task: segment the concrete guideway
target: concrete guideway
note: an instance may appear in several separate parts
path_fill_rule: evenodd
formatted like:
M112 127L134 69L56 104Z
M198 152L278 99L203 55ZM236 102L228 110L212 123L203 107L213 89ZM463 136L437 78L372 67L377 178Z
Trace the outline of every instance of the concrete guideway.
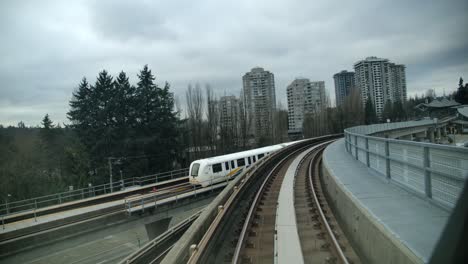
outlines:
M324 153L323 163L325 187L326 191L331 198L330 204L334 207L337 217L350 240L357 246L357 250L363 258L363 262L376 263L424 263L428 261L449 216L450 212L437 206L406 190L388 182L385 178L363 164L358 162L346 152L343 138L327 147Z
M143 247L154 238L148 230L148 226L160 225L160 222L169 220L169 225L165 227L170 229L191 215L201 210L212 200L214 196L209 196L192 203L167 211L148 213L129 217L124 215L124 221L113 223L102 223L98 229L90 231L59 241L43 246L38 247L13 255L0 259L0 263L11 264L23 263L34 264L91 263L117 263L135 251Z
M287 263L304 263L297 226L295 202L294 201L294 189L295 177L300 163L309 153L323 144L319 144L307 149L295 157L295 158L289 166L284 177L279 194L275 226L277 233L275 240L276 263L280 264Z

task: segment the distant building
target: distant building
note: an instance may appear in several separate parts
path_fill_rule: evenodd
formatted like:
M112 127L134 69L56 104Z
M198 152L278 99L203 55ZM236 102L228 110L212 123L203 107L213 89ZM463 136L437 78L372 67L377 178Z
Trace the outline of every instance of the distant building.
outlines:
M345 99L351 92L355 87L355 79L354 72L349 72L345 70L338 73L337 73L333 76L334 80L335 87L336 105L338 106L343 104Z
M220 114L220 125L222 128L231 129L237 129L237 124L239 120L240 110L240 100L234 96L221 96L218 103Z
M392 102L399 101L405 102L407 96L406 87L405 66L392 63L387 59L372 57L368 57L364 60L359 61L354 64L355 74L355 82L356 88L360 89L362 102L364 106L368 99L372 100L378 117L380 118L382 115L386 101L389 100Z
M251 125L248 133L258 139L263 136L265 137L272 138L273 134L273 118L276 107L275 85L273 73L266 71L261 67L254 68L243 76L243 101L248 119L251 120Z
M287 88L288 112L288 133L301 133L303 125L304 117L306 113L316 113L327 107L327 103L325 91L325 85L324 81L312 82L308 79L304 78L297 78Z

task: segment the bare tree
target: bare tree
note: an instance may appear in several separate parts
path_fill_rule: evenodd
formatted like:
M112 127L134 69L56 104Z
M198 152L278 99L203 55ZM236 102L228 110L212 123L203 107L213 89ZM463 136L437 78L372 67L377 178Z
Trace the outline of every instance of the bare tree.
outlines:
M288 118L288 114L287 110L285 110L281 102L278 102L278 106L275 111L274 116L274 121L273 128L275 132L274 135L274 143L281 143L287 141Z
M240 99L240 108L239 106L240 112L240 116L239 114L240 120L240 140L242 148L244 149L250 144L249 139L250 141L250 133L252 126L252 115L248 113L249 110L247 109L244 96L243 91L241 91Z
M203 137L203 114L204 102L203 93L199 85L200 84L196 84L194 89L191 84L188 87L186 94L187 111L188 117L189 128L191 132L190 134L191 136L190 145L191 151L195 153L196 156L200 156L200 152L202 151L202 147L204 142Z
M208 124L207 135L208 142L211 152L211 154L215 154L216 152L218 133L219 118L218 103L214 94L209 84L207 84L205 88L206 88L207 108L207 126Z
M342 108L343 113L342 116L343 117L342 124L343 129L348 127L360 125L364 123L364 110L363 105L361 99L360 91L357 89L352 89L350 94L345 99Z

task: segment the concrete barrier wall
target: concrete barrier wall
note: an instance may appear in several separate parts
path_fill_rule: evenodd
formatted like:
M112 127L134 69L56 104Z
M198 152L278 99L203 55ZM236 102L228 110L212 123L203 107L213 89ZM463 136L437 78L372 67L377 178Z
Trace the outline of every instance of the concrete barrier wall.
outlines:
M363 263L423 263L423 261L391 234L389 230L375 219L352 195L330 172L325 158L322 165L324 189L330 206L331 206L337 220L350 241L361 258Z

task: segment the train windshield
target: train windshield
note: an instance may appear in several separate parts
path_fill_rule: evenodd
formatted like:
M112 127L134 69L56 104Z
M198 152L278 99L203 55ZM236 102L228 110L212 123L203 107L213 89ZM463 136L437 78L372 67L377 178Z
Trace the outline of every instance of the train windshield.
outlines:
M199 163L195 163L192 165L191 176L195 177L198 176L198 173L200 165Z

